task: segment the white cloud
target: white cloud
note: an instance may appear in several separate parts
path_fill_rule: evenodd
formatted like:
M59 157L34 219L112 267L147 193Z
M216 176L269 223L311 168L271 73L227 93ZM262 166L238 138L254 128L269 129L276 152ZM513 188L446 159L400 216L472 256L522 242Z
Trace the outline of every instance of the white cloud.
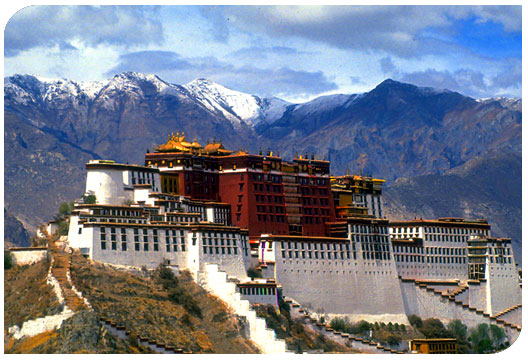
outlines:
M465 19L474 18L479 22L491 21L502 24L507 31L519 31L521 24L521 6L492 7L488 6L319 6L314 7L304 6L237 6L216 8L214 19L230 19L222 24L223 27L230 25L251 33L265 33L273 37L302 38L331 45L337 48L367 50L382 50L401 57L413 57L431 53L441 54L446 43L438 37L434 39L430 37L429 29L450 29L455 19ZM219 29L225 34L226 30Z
M160 43L163 39L163 29L160 21L158 7L119 6L31 6L18 11L9 21L5 29L5 56L13 56L23 51L38 47L52 47L58 44L67 45L77 41L90 46L96 46L102 44L116 45L126 47L134 45L146 45L152 43Z

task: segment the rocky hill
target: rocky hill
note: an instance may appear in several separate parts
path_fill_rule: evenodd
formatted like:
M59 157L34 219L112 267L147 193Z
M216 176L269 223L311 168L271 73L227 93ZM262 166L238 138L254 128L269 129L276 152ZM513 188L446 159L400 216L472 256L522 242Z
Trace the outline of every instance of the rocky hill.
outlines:
M522 215L522 195L521 155L510 152L492 153L486 157L473 159L461 166L450 170L443 175L425 175L407 179L400 179L385 190L384 197L384 206L387 217L394 219L433 218L450 216L476 219L481 218L486 219L491 223L493 237L511 237L516 261L521 264L522 245L521 241Z
M13 215L7 212L7 211L4 207L4 248L13 246L17 247L21 247L30 246L30 237L28 232L21 222Z
M386 80L366 94L344 96L340 95L316 99L307 103L289 107L281 119L259 130L261 137L275 139L284 154L290 156L296 152L324 155L331 161L333 172L341 173L348 168L354 171L360 170L392 181L400 177L410 177L428 174L441 174L450 169L458 166L475 157L484 155L489 151L503 149L521 154L521 113L503 105L498 101L479 102L455 92L446 90L442 91Z
M521 100L504 98L476 100L452 91L419 87L390 80L384 81L371 91L363 94L324 96L302 104L292 104L277 98L265 99L235 91L204 79L199 79L185 85L171 84L153 75L123 72L104 82L81 83L63 79L45 79L28 75L15 75L5 79L4 137L5 143L5 201L7 209L31 230L51 218L61 202L80 197L84 190L84 163L93 158L105 158L123 162L142 163L145 151L164 141L171 131L184 131L187 138L195 138L204 145L209 139L222 139L227 148L238 149L242 147L254 152L268 148L280 152L284 158L291 158L296 153L316 155L331 160L333 174L342 174L347 170L371 174L388 180L387 185L398 190L396 180L402 178L414 183L414 191L420 193L429 191L425 183L415 177L432 176L426 179L439 179L471 166L476 160L487 170L485 177L496 185L506 174L491 163L501 153L521 157ZM474 193L472 206L464 213L466 217L480 217L482 213L473 208L483 203L492 208L491 216L502 211L520 212L519 202L507 202L494 191ZM499 219L489 219L503 236L517 237L520 231ZM399 197L392 207L411 209L416 200L414 196ZM434 209L440 199L423 195L423 208ZM435 212L453 216L461 212L447 205ZM465 178L478 183L483 174L473 172L464 174ZM462 187L441 195L457 203L453 195L463 192ZM510 165L511 177L520 173L520 161ZM410 211L406 214L400 212L400 216L412 216L418 213ZM517 186L507 190L519 195Z

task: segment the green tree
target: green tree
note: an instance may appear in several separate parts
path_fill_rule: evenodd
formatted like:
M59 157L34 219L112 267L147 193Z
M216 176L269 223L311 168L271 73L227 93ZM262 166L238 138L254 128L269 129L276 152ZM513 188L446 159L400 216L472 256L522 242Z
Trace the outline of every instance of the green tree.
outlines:
M486 323L478 324L478 327L471 330L469 338L474 352L479 353L490 353L494 350L492 341L489 334L489 327Z
M73 202L68 203L66 202L62 202L60 206L58 212L58 218L62 218L63 220L66 216L70 215L74 207L74 206Z
M470 345L467 339L467 326L458 319L449 322L447 327L448 331L452 334L451 336L457 339L459 353L469 353L471 349Z
M490 328L491 336L493 344L494 347L497 348L501 345L506 337L505 331L501 328L491 323Z
M362 333L364 333L368 331L372 328L372 325L368 322L364 320L361 320L358 325L358 330Z
M58 225L57 234L60 235L68 235L69 229L69 221L67 221L64 219L58 221Z
M423 323L422 319L417 315L413 314L408 316L408 320L411 325L416 328L418 328L422 327Z
M422 326L418 329L428 338L446 338L450 336L449 331L445 328L443 324L439 319L433 318L428 319L424 320Z
M460 339L465 339L467 336L467 326L460 321L462 320L457 319L449 322L447 329L452 333L455 338Z
M96 204L96 196L94 195L83 195L83 200L84 204Z
M348 318L342 318L336 317L331 320L330 325L333 329L342 332L348 332L349 324L350 326Z
M388 336L387 341L388 344L394 346L399 344L401 340L402 340L400 336L391 334L393 335L391 335Z
M5 270L9 269L13 267L13 263L10 252L8 251L4 251L4 268Z
M247 270L247 275L252 279L257 278L261 278L262 276L261 270L253 267L252 267Z

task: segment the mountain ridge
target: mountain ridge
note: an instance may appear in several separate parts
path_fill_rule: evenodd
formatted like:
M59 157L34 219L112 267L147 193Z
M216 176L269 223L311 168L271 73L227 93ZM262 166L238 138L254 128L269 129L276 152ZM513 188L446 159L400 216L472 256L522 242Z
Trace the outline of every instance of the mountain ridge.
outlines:
M522 99L474 99L452 91L421 87L387 79L370 91L358 94L341 94L322 96L301 104L291 104L276 98L262 98L232 90L208 80L195 80L194 86L172 84L156 76L130 72L115 75L106 82L79 83L47 78L43 84L36 76L16 75L5 78L5 129L6 204L10 213L34 229L42 222L50 219L60 203L83 195L84 162L91 158L108 158L120 162L143 163L145 150L164 142L167 134L176 131L184 132L188 139L196 139L203 144L214 138L233 151L242 148L254 153L266 148L277 151L286 159L294 157L296 153L306 155L311 153L331 161L332 173L341 174L349 170L386 179L388 188L398 179L425 176L439 177L476 159L491 161L497 152L521 154ZM503 176L500 169L495 168L488 176ZM470 173L471 182L480 175ZM514 163L511 168L515 171L520 164ZM197 97L197 93L208 101L203 102ZM37 199L38 207L34 206L32 199ZM516 208L515 203L503 205ZM492 205L500 208L500 202Z

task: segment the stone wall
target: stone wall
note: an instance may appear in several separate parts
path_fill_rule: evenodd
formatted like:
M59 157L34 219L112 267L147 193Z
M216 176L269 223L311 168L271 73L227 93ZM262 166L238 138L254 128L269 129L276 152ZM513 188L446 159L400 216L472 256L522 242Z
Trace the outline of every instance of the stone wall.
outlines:
M275 250L275 263L276 281L282 286L284 295L296 300L304 307L323 312L331 316L347 316L353 321L363 319L370 321L376 321L408 323L406 316L396 269L393 260L355 260L349 259L343 260L281 259L280 250Z
M511 343L517 339L520 331L515 325L506 321L494 318L481 309L478 309L468 304L464 304L448 297L437 293L431 288L416 286L413 281L402 281L401 286L405 307L407 314L414 314L424 318L437 318L445 323L455 319L459 319L470 328L475 327L482 323L493 324L498 326L504 329ZM484 285L479 288L482 289Z
M40 247L36 248L12 248L9 250L14 264L17 265L30 265L41 261L47 258L48 249L45 247Z

